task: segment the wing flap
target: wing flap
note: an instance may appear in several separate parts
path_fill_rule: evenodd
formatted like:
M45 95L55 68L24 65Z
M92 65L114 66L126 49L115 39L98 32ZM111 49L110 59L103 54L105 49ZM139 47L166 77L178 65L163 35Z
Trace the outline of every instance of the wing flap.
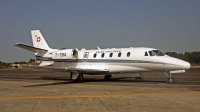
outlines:
M48 69L61 71L72 72L87 73L106 73L110 70L104 69L91 69L77 68L72 68L62 67L48 66L38 66L30 65L27 67L35 68L39 68Z
M13 46L16 46L30 51L33 52L37 53L38 52L48 52L48 50L38 48L26 45L17 43Z
M85 73L105 73L109 71L110 70L104 69L91 69L77 68L67 68L68 71L71 71Z

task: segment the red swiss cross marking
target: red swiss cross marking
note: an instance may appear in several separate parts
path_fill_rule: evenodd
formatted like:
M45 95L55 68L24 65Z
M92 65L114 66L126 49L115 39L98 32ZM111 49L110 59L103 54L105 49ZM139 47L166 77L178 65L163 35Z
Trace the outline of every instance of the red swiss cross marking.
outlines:
M39 37L37 37L37 42L40 42L41 38Z

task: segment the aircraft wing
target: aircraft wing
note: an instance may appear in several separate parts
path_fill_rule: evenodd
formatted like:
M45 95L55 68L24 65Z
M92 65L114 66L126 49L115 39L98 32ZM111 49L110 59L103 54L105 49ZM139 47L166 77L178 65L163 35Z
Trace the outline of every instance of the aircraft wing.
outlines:
M109 71L108 69L92 69L78 68L72 68L62 67L48 66L35 66L32 65L28 67L35 68L40 68L54 70L61 71L72 72L87 73L105 73Z
M109 71L110 70L104 69L91 69L77 68L67 68L67 71L77 72L77 71L81 73L105 73Z
M16 46L30 51L33 52L37 53L38 52L48 52L48 50L38 48L26 45L17 43L13 46Z

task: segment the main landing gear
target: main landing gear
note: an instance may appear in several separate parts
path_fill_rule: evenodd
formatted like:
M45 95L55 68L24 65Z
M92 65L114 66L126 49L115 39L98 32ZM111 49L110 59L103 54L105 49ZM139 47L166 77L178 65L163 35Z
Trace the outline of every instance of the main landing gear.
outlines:
M71 73L70 75L70 79L73 80L74 80L74 82L78 83L82 82L84 78L83 79L83 74L81 73ZM108 81L111 80L112 75L110 74L107 75L106 76L105 74L104 79Z
M105 75L104 78L104 79L108 81L109 80L111 80L112 75L110 73L109 75Z
M174 81L173 77L172 77L170 72L165 71L164 74L165 72L166 76L170 77L168 79L168 83L174 83Z
M74 80L74 82L79 83L83 81L83 74L79 73L71 73L70 75L70 79Z
M79 74L79 76L73 81L79 83L83 81L83 74Z

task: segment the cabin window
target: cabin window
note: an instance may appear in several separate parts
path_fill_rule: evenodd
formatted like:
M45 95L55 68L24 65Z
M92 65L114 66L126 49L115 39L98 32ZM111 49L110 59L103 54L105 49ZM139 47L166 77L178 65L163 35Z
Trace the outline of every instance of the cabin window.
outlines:
M103 52L101 56L103 58L105 54Z
M118 52L118 57L121 57L121 53L122 55L121 51L119 54Z
M130 57L130 52L128 52L127 55L127 57Z
M96 53L92 56L95 58L96 58L97 54Z
M113 56L113 52L112 54L111 52L109 56L112 57Z
M151 56L155 56L155 53L153 51L149 51L149 55Z
M148 54L149 53L145 52L145 56L148 56Z

